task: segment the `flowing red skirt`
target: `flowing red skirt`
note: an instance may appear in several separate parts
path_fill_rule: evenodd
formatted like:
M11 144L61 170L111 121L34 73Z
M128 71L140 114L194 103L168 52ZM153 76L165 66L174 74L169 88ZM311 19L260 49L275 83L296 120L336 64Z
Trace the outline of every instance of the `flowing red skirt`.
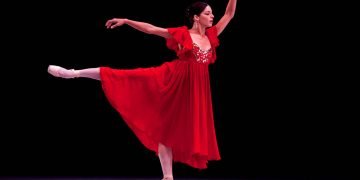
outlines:
M101 67L100 72L102 87L106 96L110 103L116 110L144 146L158 154L158 144L161 143L171 148L173 153L173 160L187 164L195 168L203 169L207 167L208 160L220 160L214 125L211 94L208 66L209 65L179 60L175 60L156 67L129 69L114 69L107 67Z

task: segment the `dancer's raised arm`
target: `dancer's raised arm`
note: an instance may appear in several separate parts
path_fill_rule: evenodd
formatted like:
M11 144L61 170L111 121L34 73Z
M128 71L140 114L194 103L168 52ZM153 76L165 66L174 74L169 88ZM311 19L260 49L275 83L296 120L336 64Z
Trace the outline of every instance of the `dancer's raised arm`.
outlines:
M216 25L217 30L218 34L218 35L223 31L230 21L234 16L235 13L237 0L229 0L229 1L226 8L225 14L223 16Z
M112 29L122 25L126 24L140 31L148 34L152 34L160 36L165 38L169 38L172 36L168 33L167 29L155 26L151 24L144 22L136 21L123 18L114 18L109 20L108 20L105 25L108 29Z

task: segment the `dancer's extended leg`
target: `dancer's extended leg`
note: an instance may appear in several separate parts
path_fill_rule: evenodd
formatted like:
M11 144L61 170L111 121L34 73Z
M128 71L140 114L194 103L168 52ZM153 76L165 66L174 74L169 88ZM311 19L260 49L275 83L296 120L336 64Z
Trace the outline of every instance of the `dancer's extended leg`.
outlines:
M48 72L52 75L56 77L66 78L67 79L72 78L76 78L80 77L89 78L97 80L100 80L100 68L89 68L78 70L70 69L66 69L62 67L53 65L50 65L48 68Z

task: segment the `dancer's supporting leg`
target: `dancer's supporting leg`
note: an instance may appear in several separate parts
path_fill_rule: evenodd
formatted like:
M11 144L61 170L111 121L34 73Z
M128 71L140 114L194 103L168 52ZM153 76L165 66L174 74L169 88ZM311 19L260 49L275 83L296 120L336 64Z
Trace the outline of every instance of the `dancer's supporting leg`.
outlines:
M171 148L167 147L164 145L160 143L159 144L158 149L158 153L161 164L163 175L164 176L163 179L166 180L173 180L172 163L172 152Z

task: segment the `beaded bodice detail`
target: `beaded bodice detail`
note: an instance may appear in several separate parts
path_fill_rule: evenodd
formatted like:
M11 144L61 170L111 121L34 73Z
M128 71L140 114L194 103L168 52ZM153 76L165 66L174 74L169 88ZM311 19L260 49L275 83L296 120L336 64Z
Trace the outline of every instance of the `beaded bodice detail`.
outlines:
M209 63L212 56L212 48L208 49L209 50L204 50L199 47L196 43L193 43L193 52L196 59L196 62L201 63Z

